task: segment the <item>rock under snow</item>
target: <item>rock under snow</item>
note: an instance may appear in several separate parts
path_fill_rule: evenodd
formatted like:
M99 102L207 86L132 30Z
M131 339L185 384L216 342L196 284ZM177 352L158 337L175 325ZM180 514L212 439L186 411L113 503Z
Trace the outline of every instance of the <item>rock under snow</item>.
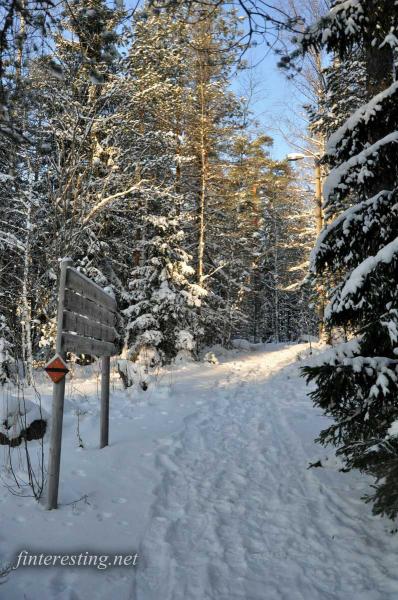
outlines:
M20 445L23 439L30 440L43 438L47 430L48 416L39 405L31 401L13 396L8 396L0 404L0 445L5 445L16 446Z

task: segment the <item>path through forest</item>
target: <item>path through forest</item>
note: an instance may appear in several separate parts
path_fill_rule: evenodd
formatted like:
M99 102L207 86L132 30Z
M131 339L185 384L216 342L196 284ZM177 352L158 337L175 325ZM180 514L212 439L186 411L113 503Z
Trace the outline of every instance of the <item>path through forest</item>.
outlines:
M298 364L282 369L285 364L294 362L298 351L294 346L254 353L231 362L226 373L221 373L215 386L208 390L208 400L201 410L186 419L184 429L169 448L158 455L158 464L163 473L162 481L157 489L151 522L143 542L142 551L147 567L137 572L136 600L230 600L234 599L259 600L357 599L376 600L398 598L398 573L395 560L397 540L384 532L381 521L370 517L369 508L360 501L364 481L339 473L336 460L322 458L329 469L307 469L309 462L327 454L311 444L323 420L305 395L305 386L298 378Z
M139 551L139 560L135 569L29 568L13 570L0 586L1 600L87 600L283 600L394 600L398 599L397 537L390 534L392 523L372 516L370 507L361 501L369 482L358 474L340 474L336 460L312 441L326 420L308 399L305 383L299 376L299 370L309 345L258 345L245 352L222 352L218 364L194 363L160 372L157 383L146 392L123 391L115 378L111 401L111 447L98 450L98 372L78 369L68 387L65 415L59 510L50 512L30 498L19 498L0 487L0 559L9 562L20 548L66 553L90 551L102 554ZM44 407L50 407L51 387L43 380L39 387ZM325 467L307 470L308 464L321 459ZM76 413L84 448L78 446Z

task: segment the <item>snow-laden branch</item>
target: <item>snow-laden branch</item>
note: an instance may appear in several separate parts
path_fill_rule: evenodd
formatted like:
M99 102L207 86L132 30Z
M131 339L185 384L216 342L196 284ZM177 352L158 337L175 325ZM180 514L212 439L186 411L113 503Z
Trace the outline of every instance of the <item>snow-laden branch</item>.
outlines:
M378 252L375 256L371 256L367 258L359 265L355 268L350 277L345 284L341 293L341 302L349 294L355 293L360 286L364 279L372 271L381 263L387 264L391 262L398 251L398 237L397 237Z
M347 209L326 226L320 234L315 246L311 252L310 259L310 270L315 272L315 262L321 250L324 249L327 238L336 231L337 228L341 225L343 230L348 230L350 223L359 217L358 215L372 205L376 207L380 199L383 200L388 197L393 193L387 190L382 190L381 192Z
M369 121L378 112L382 111L382 102L394 96L398 91L398 82L394 82L390 87L376 95L366 104L355 111L351 116L336 132L332 134L327 143L326 153L333 156L336 152L338 147L346 137L351 136L353 131L361 124L367 125Z
M24 245L17 237L10 233L7 233L1 230L0 235L0 244L3 242L7 245L23 252L25 251L25 247Z
M217 272L225 268L229 263L227 262L223 262L223 263L219 265L219 266L209 273L203 276L202 280L204 281L205 280L210 277L211 277Z
M398 131L394 131L376 142L358 154L352 157L341 165L331 171L324 184L323 190L325 199L324 208L327 208L329 198L341 184L344 179L348 175L350 171L359 168L359 172L357 175L357 182L362 183L368 177L372 176L373 173L367 169L368 160L374 155L377 155L381 148L390 144L398 144Z
M136 191L140 191L142 184L146 182L146 180L141 180L140 182L132 186L126 190L121 191L114 194L106 197L100 200L86 216L83 221L84 225L88 223L97 213L102 211L107 205L117 198L119 198Z
M338 302L333 301L326 307L325 316L328 320L332 313L340 312L347 307L348 296L354 295L362 286L364 282L371 272L375 270L381 263L387 264L391 263L393 259L398 253L398 237L384 247L374 256L369 256L353 270L343 287Z

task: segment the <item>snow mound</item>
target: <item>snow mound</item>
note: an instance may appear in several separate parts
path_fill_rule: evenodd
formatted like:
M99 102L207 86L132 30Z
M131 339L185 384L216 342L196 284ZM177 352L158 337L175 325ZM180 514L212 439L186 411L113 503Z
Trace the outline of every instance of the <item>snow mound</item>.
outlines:
M47 428L48 416L39 405L29 400L13 396L9 396L0 403L0 443L6 444L10 441L18 441L19 444L22 438L31 439L37 439L43 437Z
M233 340L232 339L232 344L233 348L238 350L245 351L249 351L258 350L261 346L262 348L262 344L254 343L248 342L250 341L243 339L237 338Z

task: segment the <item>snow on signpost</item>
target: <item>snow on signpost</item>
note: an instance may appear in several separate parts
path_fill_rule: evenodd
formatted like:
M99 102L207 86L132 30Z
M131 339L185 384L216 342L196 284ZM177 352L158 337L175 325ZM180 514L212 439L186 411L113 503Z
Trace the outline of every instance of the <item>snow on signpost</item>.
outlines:
M115 342L116 338L115 322L117 308L115 299L96 284L73 268L71 259L66 258L61 261L61 269L58 304L57 325L56 354L47 364L45 369L54 382L53 393L51 440L50 445L48 487L48 509L55 509L58 504L58 495L65 385L65 375L67 371L66 352L82 353L102 357L101 396L100 448L108 445L109 423L109 396L110 356L116 354Z

